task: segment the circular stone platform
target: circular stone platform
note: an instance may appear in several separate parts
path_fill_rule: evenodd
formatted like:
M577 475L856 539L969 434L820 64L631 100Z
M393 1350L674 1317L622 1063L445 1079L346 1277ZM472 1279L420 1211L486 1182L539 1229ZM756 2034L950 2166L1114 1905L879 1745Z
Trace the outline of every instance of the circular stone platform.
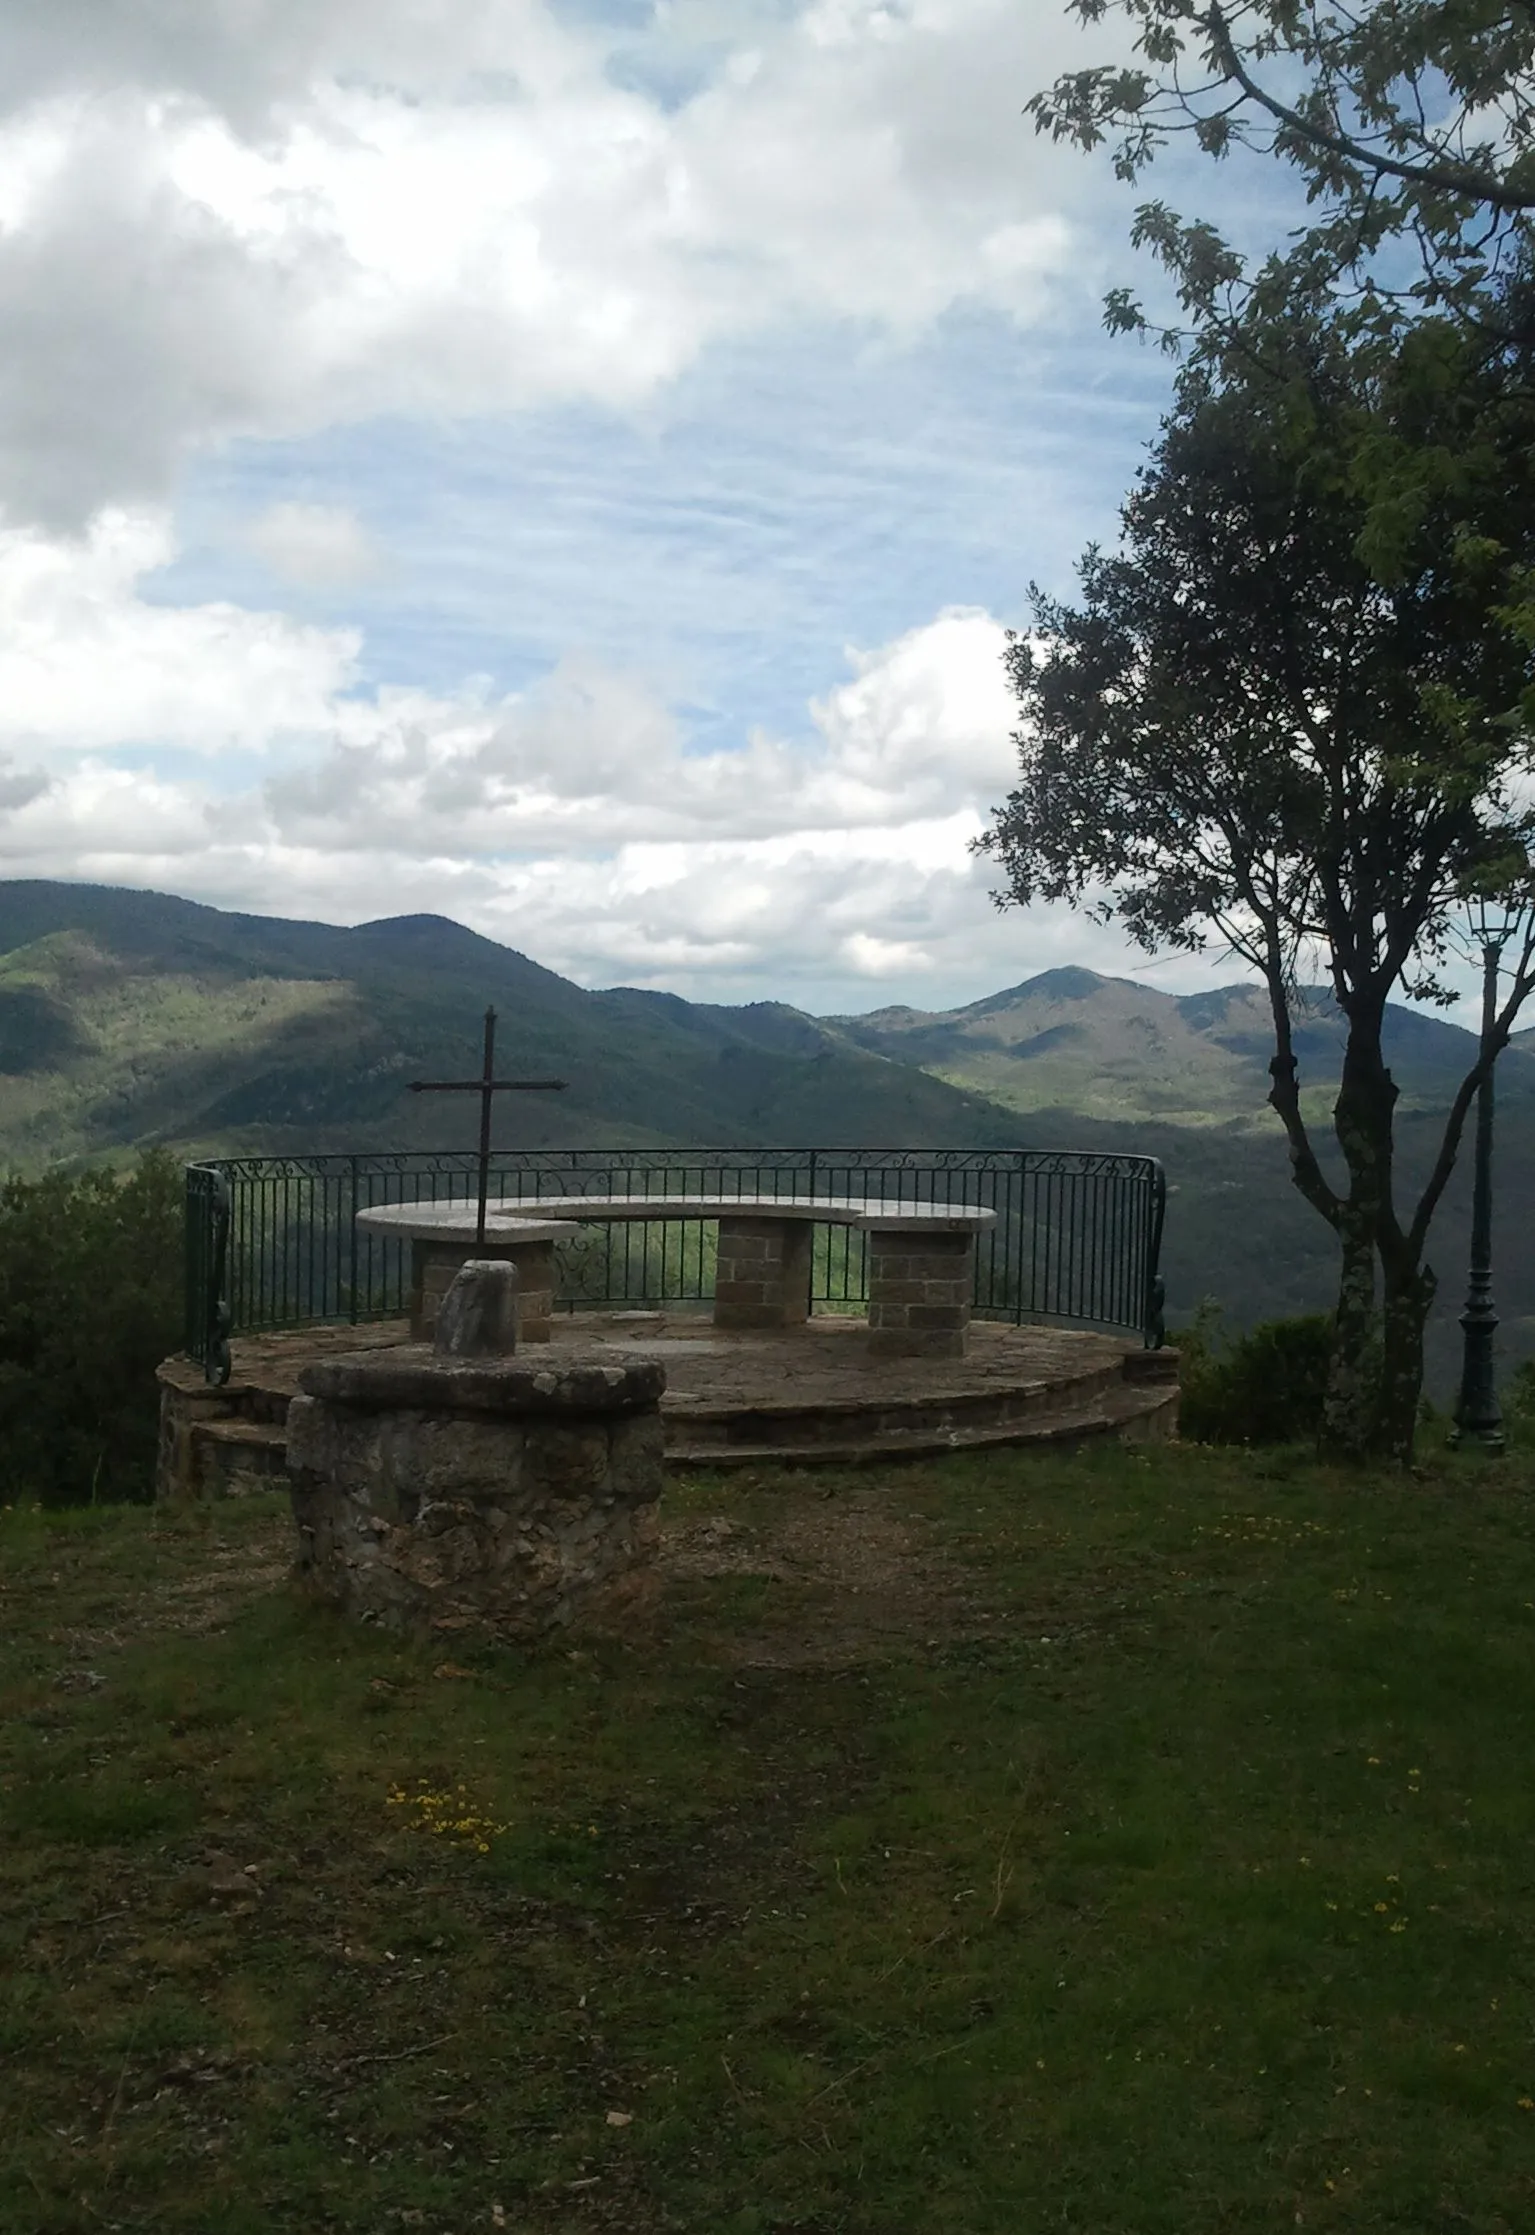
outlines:
M783 1332L725 1332L699 1312L557 1313L552 1328L552 1350L610 1347L627 1359L654 1357L666 1367L667 1385L661 1408L667 1463L673 1466L864 1465L966 1449L1073 1442L1096 1436L1164 1437L1176 1432L1177 1353L1148 1351L1103 1334L972 1321L969 1354L961 1359L873 1359L864 1320L825 1315ZM286 1409L304 1366L337 1353L408 1342L405 1321L236 1338L230 1382L211 1389L188 1359L163 1364L160 1495L215 1496L267 1485L284 1471Z

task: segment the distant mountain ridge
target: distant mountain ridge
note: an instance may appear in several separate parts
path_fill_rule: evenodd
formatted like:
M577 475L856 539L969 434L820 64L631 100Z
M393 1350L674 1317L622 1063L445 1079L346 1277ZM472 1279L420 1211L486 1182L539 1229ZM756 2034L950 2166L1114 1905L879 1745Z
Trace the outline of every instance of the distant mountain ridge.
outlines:
M1243 983L1183 996L1077 967L1052 969L959 1009L930 1014L906 1006L820 1019L778 1002L717 1006L632 987L592 992L444 917L416 914L347 928L219 911L171 897L65 883L0 881L0 1172L122 1156L153 1142L183 1153L264 1153L471 1145L474 1132L460 1098L409 1095L411 1077L465 1077L478 1069L480 1016L489 1000L502 1016L501 1056L509 1072L569 1079L565 1095L504 1098L497 1141L530 1145L829 1145L1082 1148L1158 1155L1171 1192L1164 1263L1175 1317L1213 1296L1242 1322L1328 1305L1336 1266L1332 1235L1289 1185L1284 1141L1266 1104L1269 1021L1259 990ZM1500 1064L1498 1295L1509 1356L1535 1352L1535 1258L1505 1241L1535 1229L1535 1031ZM1465 1028L1436 1015L1394 1007L1387 1042L1403 1089L1399 1134L1406 1173L1422 1170L1474 1043ZM1449 1371L1463 1281L1468 1167L1462 1158L1430 1253L1443 1275L1431 1346L1441 1390ZM1337 1013L1322 999L1298 1023L1303 1089L1326 1157L1341 1032Z
M1266 1108L1273 1031L1266 996L1256 984L1238 983L1190 995L1173 995L1134 981L1072 967L1054 969L958 1009L930 1014L903 1007L829 1019L859 1045L920 1067L1021 1113L1067 1108L1108 1121L1200 1126L1237 1122L1268 1132L1277 1122ZM1386 1051L1408 1108L1445 1108L1475 1056L1474 1033L1440 1015L1393 1003L1387 1013ZM1328 989L1312 987L1296 1009L1294 1039L1310 1116L1324 1119L1334 1093L1345 1028ZM1504 1092L1535 1092L1535 1035L1510 1048L1499 1069Z
M170 897L61 883L0 882L0 1162L25 1170L157 1142L191 1150L263 1151L468 1144L464 1110L451 1099L409 1095L412 1076L465 1077L478 1068L480 1019L488 1001L502 1013L501 1055L509 1071L569 1079L567 1094L508 1098L498 1111L499 1137L531 1144L672 1141L719 1145L898 1138L918 1144L1017 1145L1025 1129L1011 1113L854 1043L837 1029L772 1003L729 1010L630 989L593 993L446 918L416 915L347 928L228 913Z

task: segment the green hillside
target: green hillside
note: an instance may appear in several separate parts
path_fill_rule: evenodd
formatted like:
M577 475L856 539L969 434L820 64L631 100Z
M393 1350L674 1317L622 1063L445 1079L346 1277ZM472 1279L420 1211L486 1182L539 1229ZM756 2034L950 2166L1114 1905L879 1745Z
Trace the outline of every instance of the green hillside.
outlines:
M961 1010L932 1015L905 1009L818 1020L779 1003L718 1007L628 988L592 993L440 916L392 918L352 929L227 913L164 896L58 883L0 882L0 1172L123 1158L150 1142L193 1154L471 1145L474 1121L459 1098L411 1096L412 1077L464 1077L478 1068L480 1020L488 1000L499 1009L503 1069L567 1078L567 1094L506 1098L498 1113L498 1145L811 1144L1097 1148L1159 1155L1171 1186L1164 1269L1175 1319L1211 1296L1241 1322L1328 1305L1334 1274L1333 1238L1289 1186L1283 1139L1266 1106L1267 1016L1247 985L1184 998L1082 970L1054 970ZM1535 1353L1535 1259L1512 1242L1535 1227L1535 1043L1528 1040L1500 1068L1498 1293L1509 1357ZM1392 1011L1390 1047L1403 1092L1401 1134L1406 1168L1421 1169L1471 1043L1463 1027L1406 1009ZM1464 1264L1468 1172L1462 1163L1431 1253L1444 1278L1430 1346L1440 1390L1451 1374ZM1337 1072L1338 1023L1319 1000L1302 1021L1298 1045L1313 1107L1324 1116Z
M1263 989L1243 983L1183 997L1079 968L1056 969L958 1010L929 1014L899 1007L834 1021L859 1045L927 1071L1022 1113L1063 1109L1111 1122L1203 1127L1234 1121L1261 1132L1278 1132L1277 1121L1266 1107L1272 1028ZM1441 1015L1394 1004L1388 1011L1386 1051L1408 1110L1444 1109L1474 1056L1472 1033ZM1310 1115L1326 1120L1335 1088L1344 1035L1341 1020L1326 989L1315 988L1297 1005L1294 1038ZM1535 1035L1509 1049L1498 1074L1504 1095L1535 1096Z
M1283 1131L1266 1104L1271 1036L1262 990L1244 983L1187 997L1069 967L1057 969L958 1010L932 1014L901 1007L833 1021L856 1042L1019 1112L1038 1145L1133 1146L1163 1159L1171 1188L1165 1263L1170 1300L1180 1313L1209 1296L1242 1321L1326 1307L1331 1301L1336 1256L1331 1234L1289 1183ZM1535 1229L1535 1033L1527 1033L1505 1054L1498 1071L1496 1287L1507 1359L1535 1355L1535 1263L1523 1238ZM1436 1150L1443 1114L1474 1055L1474 1035L1445 1017L1398 1005L1389 1010L1386 1050L1402 1094L1397 1120L1402 1169L1408 1184L1422 1179ZM1433 1380L1442 1395L1453 1379L1468 1240L1470 1170L1464 1155L1435 1226L1429 1257L1442 1279L1428 1346ZM1318 988L1299 1011L1295 1037L1305 1101L1324 1163L1331 1159L1330 1107L1335 1094L1344 1033L1330 998Z
M0 882L0 1166L31 1173L51 1163L111 1157L151 1142L196 1152L469 1145L473 1123L458 1099L410 1095L412 1077L463 1077L478 1069L482 1010L493 1001L501 1018L499 1052L505 1070L568 1079L566 1094L507 1098L498 1109L498 1142L512 1144L903 1142L968 1146L1019 1144L1025 1129L1015 1115L856 1043L839 1030L780 1007L708 1008L641 991L589 992L442 917L402 917L352 929L231 914L163 896L86 886Z

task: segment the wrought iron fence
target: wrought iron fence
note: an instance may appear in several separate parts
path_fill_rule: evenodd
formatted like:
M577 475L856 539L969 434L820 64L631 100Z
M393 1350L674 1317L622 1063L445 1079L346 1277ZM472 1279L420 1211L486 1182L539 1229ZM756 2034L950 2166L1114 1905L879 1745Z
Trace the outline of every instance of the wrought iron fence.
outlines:
M506 1150L491 1158L491 1199L531 1203L551 1196L765 1196L798 1201L819 1196L991 1208L998 1217L977 1243L974 1309L978 1317L1110 1328L1161 1342L1162 1290L1158 1267L1165 1203L1163 1168L1152 1158L1067 1151L672 1149ZM414 1152L230 1159L187 1167L187 1351L217 1379L227 1372L229 1334L391 1317L408 1309L410 1245L356 1226L355 1212L371 1206L470 1199L478 1163L472 1152ZM579 1227L557 1253L561 1302L569 1308L701 1302L713 1289L713 1228L707 1220L658 1220ZM853 1309L866 1297L865 1237L844 1227L816 1227L810 1303L823 1309Z

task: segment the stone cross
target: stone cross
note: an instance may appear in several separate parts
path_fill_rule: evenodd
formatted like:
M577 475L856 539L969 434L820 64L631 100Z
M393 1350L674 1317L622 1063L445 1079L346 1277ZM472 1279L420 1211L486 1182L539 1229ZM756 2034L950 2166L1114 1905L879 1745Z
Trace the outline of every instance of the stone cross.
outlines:
M476 1242L484 1243L488 1195L492 1104L495 1093L506 1091L564 1091L568 1082L556 1079L530 1080L496 1079L494 1073L496 1011L491 1006L485 1011L483 1068L479 1079L456 1081L413 1081L408 1088L412 1092L478 1092L481 1102L479 1137Z

